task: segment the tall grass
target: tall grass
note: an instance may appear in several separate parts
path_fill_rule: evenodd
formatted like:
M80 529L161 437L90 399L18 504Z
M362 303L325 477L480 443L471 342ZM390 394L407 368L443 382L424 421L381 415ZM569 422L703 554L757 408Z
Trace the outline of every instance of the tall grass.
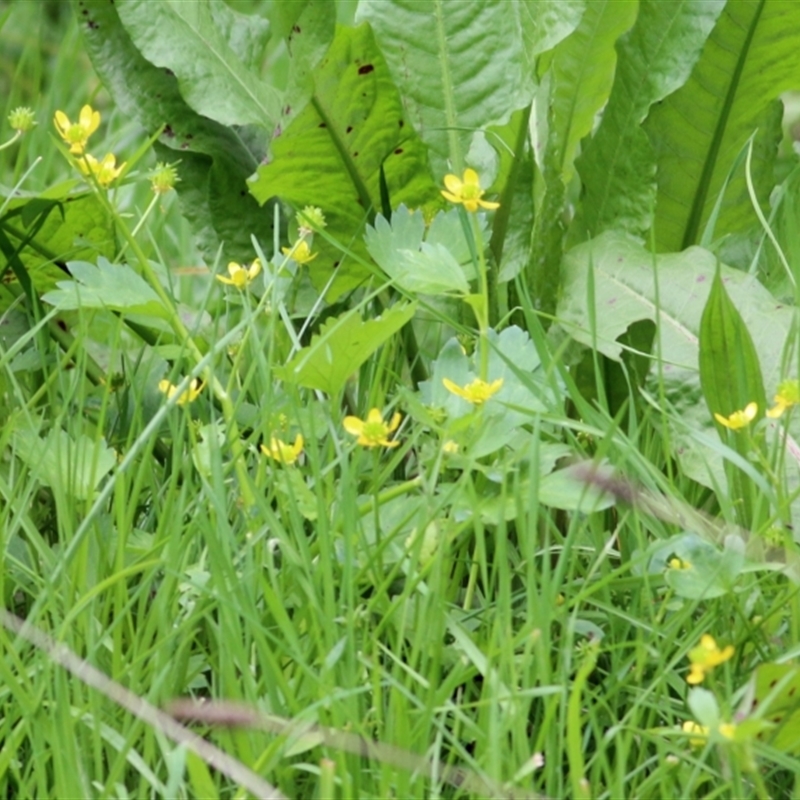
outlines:
M179 697L226 701L216 715L251 725L216 724L198 708L192 728L289 797L383 798L484 796L705 797L797 796L800 765L794 756L757 742L758 780L734 747L714 742L695 748L685 733L688 654L704 632L736 647L735 657L714 672L712 687L730 719L756 663L797 655L800 619L797 587L778 574L754 571L734 591L714 600L690 600L676 594L649 564L659 544L680 530L674 523L623 503L598 511L556 511L542 504L534 468L544 443L565 442L573 460L604 462L647 492L717 514L712 495L680 474L665 455L663 410L610 414L604 402L587 403L536 322L533 308L524 308L553 392L565 395L575 414L531 417L531 443L513 453L502 470L461 469L443 454L434 421L397 387L400 367L389 346L350 391L351 412L396 397L404 415L399 448L376 453L359 448L343 429L344 406L276 383L270 354L285 351L288 332L276 315L267 326L219 298L219 288L199 262L176 204L166 199L139 237L148 254L178 285L177 292L217 324L216 350L241 364L234 376L236 420L246 433L246 468L255 489L255 506L245 509L230 464L223 417L206 390L193 404L165 406L155 384L169 372L166 349L145 347L112 313L79 311L69 320L78 344L69 359L10 312L1 318L18 333L0 335L0 579L4 606L148 703L164 709ZM246 790L168 734L160 723L121 706L110 689L88 683L86 670L6 629L0 632L0 790L6 797L244 797ZM61 3L17 3L5 9L0 79L7 111L20 104L34 107L40 124L18 148L2 152L3 184L14 186L37 159L21 188L37 191L69 174L53 140L52 113L92 101L108 121L109 147L133 151L143 135L112 108L82 53L76 22ZM42 480L57 452L26 453L21 431L58 431L92 440L94 459L112 445L119 464L97 491L80 500L68 480ZM277 429L305 437L304 460L295 466L269 460L257 448ZM132 228L148 203L146 181L120 189L115 203ZM115 379L96 385L85 378L86 351ZM226 337L238 313L243 321L239 336ZM17 356L36 351L33 370Z

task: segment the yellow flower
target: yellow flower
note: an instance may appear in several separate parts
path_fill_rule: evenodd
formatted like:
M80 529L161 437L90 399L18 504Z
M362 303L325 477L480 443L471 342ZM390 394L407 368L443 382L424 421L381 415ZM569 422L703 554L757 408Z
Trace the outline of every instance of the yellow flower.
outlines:
M689 720L683 723L682 728L683 732L690 735L689 743L693 747L703 747L708 741L711 731L708 727L699 724L693 721ZM715 732L725 739L732 741L735 739L736 727L735 723L721 723L716 727Z
M100 113L94 110L88 105L84 105L80 112L78 122L72 123L63 111L55 111L54 123L63 140L70 145L70 152L76 155L83 154L88 139L98 128L101 120Z
M731 644L720 650L712 636L706 634L701 637L700 644L689 652L689 658L691 662L690 672L686 679L689 684L695 685L700 683L704 680L706 673L711 671L715 667L730 659L734 653L734 648Z
M449 440L444 443L442 448L444 453L448 455L453 455L458 453L460 449L458 443L453 440Z
M690 745L694 747L703 747L706 743L709 733L708 727L700 725L694 721L688 720L683 723L682 728L683 732L694 736L689 739ZM704 738L697 738L698 735Z
M735 738L736 726L734 723L721 723L717 729L720 735L727 739L732 740Z
M784 413L786 409L796 404L800 403L800 381L793 379L783 381L779 384L777 393L774 397L775 406L765 412L768 418L778 418Z
M124 163L116 168L116 159L114 155L109 153L99 163L91 154L84 154L77 162L79 168L84 175L94 175L99 185L103 187L106 187L119 177L127 163Z
M449 379L445 378L443 381L444 386L452 393L462 398L475 405L481 405L489 399L500 390L503 384L503 379L501 378L489 383L479 378L477 378L463 387L459 386Z
M669 560L668 565L669 568L677 570L685 570L691 568L691 563L683 560L677 557L673 557L673 558Z
M271 437L269 448L261 444L261 449L264 454L277 461L284 464L290 465L295 463L302 452L304 441L302 435L298 434L295 439L294 444L288 444L275 437Z
M256 258L248 269L235 262L229 262L227 269L230 277L226 277L222 275L215 275L216 279L222 283L235 286L238 289L243 289L254 279L261 273L262 265L260 259Z
M388 436L398 428L401 418L400 413L395 413L388 424L383 421L382 415L379 409L374 408L369 411L366 421L354 416L347 416L343 421L343 426L348 433L358 437L357 444L370 448L381 446L390 448L398 446L400 442L388 440Z
M755 417L758 411L758 407L755 402L751 402L744 409L733 412L729 417L725 417L718 413L713 414L718 423L732 430L738 430L747 426Z
M307 264L315 258L318 254L312 253L308 244L305 240L299 240L291 247L282 247L282 254L292 259L297 263L301 265Z
M198 397L202 390L203 385L196 377L191 382L188 388L181 392L176 401L176 405L184 405L192 402ZM168 400L171 400L176 394L179 389L168 380L164 379L159 382L158 387L159 391L166 395Z
M449 174L444 177L444 181L447 191L442 190L441 194L452 203L463 204L466 210L470 212L476 212L479 207L491 210L498 208L500 204L496 202L485 201L481 199L484 193L480 186L478 174L474 170L467 168L461 180L455 175Z

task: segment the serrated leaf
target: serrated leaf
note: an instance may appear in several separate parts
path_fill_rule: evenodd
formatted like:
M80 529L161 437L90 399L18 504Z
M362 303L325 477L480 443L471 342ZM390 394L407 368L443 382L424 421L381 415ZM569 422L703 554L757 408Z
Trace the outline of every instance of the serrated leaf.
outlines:
M24 461L41 484L59 489L80 500L91 499L99 483L116 465L116 455L113 449L107 447L104 438L97 442L84 434L75 439L62 429L53 429L45 439L40 438L33 429L18 428L11 434L15 454Z
M451 292L466 294L470 289L464 269L457 260L459 256L465 263L472 258L465 243L457 209L437 214L428 231L427 241L422 240L425 234L424 216L421 211L411 212L402 204L393 215L390 224L382 215L376 218L374 226L368 227L365 236L367 250L378 265L400 287L409 292L432 294L443 294Z
M327 223L326 233L360 254L366 254L359 237L365 223L381 208L380 175L382 166L393 206L402 203L415 207L441 203L441 196L428 171L424 145L406 123L402 103L368 25L352 29L339 27L330 50L314 72L314 95L310 103L271 141L269 162L259 167L249 186L252 195L262 203L276 196L298 208L311 204L323 208ZM314 245L321 255L308 266L313 282L323 286L336 268L339 292L359 282L370 273L350 259L341 264L343 253L318 236Z
M351 311L324 324L309 346L301 350L287 365L275 372L281 379L333 395L342 389L346 382L375 351L413 317L417 304L407 304L399 304L386 310L378 319L363 321L357 311Z
M176 77L152 64L137 50L119 18L116 5L103 0L73 0L76 13L84 24L83 39L95 70L122 111L135 119L150 133L167 126L154 148L161 161L178 162L177 169L180 180L175 186L183 209L199 238L198 245L209 262L214 261L223 245L223 260L249 261L253 258L251 234L266 242L273 239L273 214L265 211L246 190L246 180L264 156L264 145L244 129L234 131L193 111L181 96Z
M748 138L759 128L753 165L753 177L758 200L766 208L774 180L772 165L780 129L769 123L770 103L785 91L797 88L800 69L800 3L771 2L728 2L686 84L652 111L644 127L657 155L659 180L655 232L659 250L678 250L700 241L700 236L732 165ZM716 228L717 235L744 229L754 218L743 172L740 168L727 189Z
M44 301L62 309L95 308L106 308L111 310L167 319L172 318L169 310L165 308L155 292L130 266L112 264L101 256L96 266L86 262L70 262L68 266L74 280L57 282L58 289L47 293L42 297Z
M281 99L279 93L264 80L256 70L268 38L268 22L256 15L244 16L227 7L221 0L206 0L202 2L184 2L180 0L117 0L116 5L120 18L136 47L152 65L170 70L176 76L181 94L189 106L199 114L226 125L256 124L271 129L277 122L280 113Z
M666 583L681 597L698 600L719 597L732 592L745 564L745 548L743 540L729 536L722 551L693 532L675 538L672 550L675 556L689 566L681 569L668 569L665 574Z
M526 105L532 96L531 61L535 54L526 52L524 38L527 31L533 43L547 44L549 30L543 25L537 28L538 17L533 6L511 0L501 3L476 0L466 3L437 0L362 0L358 9L358 19L370 22L404 101L409 119L430 150L431 165L437 179L449 171L448 163L461 164L467 152L473 132L506 121L511 112ZM563 27L563 19L555 9L553 21Z
M640 126L652 105L683 85L725 4L724 0L683 0L665 3L660 0L641 0L635 26L617 43L618 63L614 85L599 128L577 161L577 167L584 184L583 220L590 233L595 234L612 226L641 234L650 227L655 197L656 162L650 143Z

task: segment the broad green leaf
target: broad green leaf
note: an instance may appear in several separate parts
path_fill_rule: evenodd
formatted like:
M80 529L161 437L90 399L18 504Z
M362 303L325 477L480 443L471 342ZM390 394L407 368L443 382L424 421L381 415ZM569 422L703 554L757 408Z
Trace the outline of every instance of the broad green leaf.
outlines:
M574 162L579 142L591 131L597 114L609 97L617 62L615 42L635 22L639 2L620 3L609 0L599 0L588 4L578 27L553 50L539 92L548 102L536 102L535 139L542 145L535 150L544 188L543 195L537 205L529 249L525 263L527 284L537 308L546 314L554 311L560 280L560 263L563 252L565 229L566 188L575 173Z
M267 21L256 15L241 15L231 9L221 0L206 0L202 2L185 2L181 0L118 0L115 4L122 22L136 47L151 64L170 71L176 76L181 94L189 106L198 114L226 125L256 124L271 129L277 123L281 107L280 94L259 75L260 62L269 36Z
M35 287L41 292L54 287L57 280L65 277L65 262L74 259L95 259L98 255L113 256L116 245L113 220L95 194L73 190L77 181L66 181L36 196L18 191L4 203L6 209L0 220L0 227L8 243L28 271ZM0 277L8 267L7 255L0 248ZM0 196L9 191L0 189Z
M247 261L253 258L251 235L256 235L263 243L273 240L273 215L261 207L247 191L246 179L257 167L265 153L263 143L248 135L247 129L232 130L197 113L188 106L180 93L176 78L166 70L149 63L135 47L119 18L116 5L103 0L74 0L75 11L85 23L84 42L95 69L121 110L136 119L150 134L165 126L164 131L155 147L159 159L171 162L179 161L177 168L180 179L176 186L183 210L193 225L201 252L210 262L216 260L221 244L223 248L223 260Z
M682 253L655 255L621 233L607 232L591 241L574 248L565 256L563 268L564 287L558 307L558 319L574 338L591 348L594 342L601 353L615 360L620 360L621 347L616 340L636 320L650 319L657 323L664 362L664 377L667 381L671 373L698 370L698 341L701 318L717 267L717 258L704 248L692 247ZM753 276L721 265L720 270L728 294L741 315L758 352L765 384L771 394L780 379L781 352L794 316L793 310L777 302ZM593 269L596 332L592 332L587 325L588 269ZM660 308L656 309L656 275Z
M744 409L749 403L755 401L759 408L759 414L763 414L766 400L759 361L752 339L740 314L729 298L721 278L718 273L713 280L711 290L701 318L699 342L699 368L701 385L710 411L727 417L735 411Z
M61 309L94 308L107 308L111 310L166 319L170 319L170 314L151 287L129 266L113 264L101 257L95 265L85 262L70 262L68 266L74 280L59 282L56 290L46 293L41 299Z
M361 0L357 18L370 22L401 94L409 119L430 150L430 160L434 175L439 179L448 171L461 171L473 132L506 121L511 112L528 104L532 95L532 69L526 65L525 31L529 29L533 42L548 42L547 31L537 26L536 5L510 0L501 3L479 0L464 3L441 0ZM563 19L551 4L546 4L553 12L555 22L563 27Z
M724 491L727 484L723 467L723 450L698 382L700 322L718 264L715 254L695 246L681 253L654 255L640 245L617 232L608 232L568 252L563 265L564 286L557 313L560 324L578 341L617 361L621 359L621 346L617 339L637 320L648 319L658 324L653 354L661 353L664 362L652 372L654 382L662 383L675 417L671 425L671 441L684 473L704 485ZM727 292L746 325L758 355L767 396L772 396L784 375L781 369L782 353L793 326L796 311L777 302L754 277L721 264L721 274ZM797 484L800 449L791 437L787 442L793 458L786 460L789 485ZM589 269L593 270L594 311L588 312ZM800 419L792 422L792 436L800 435ZM587 321L593 316L596 322L594 333ZM775 423L770 421L769 432L778 433ZM792 512L800 517L800 506ZM653 386L655 395L661 390Z
M753 159L753 177L759 202L766 206L774 181L771 165L779 133L769 121L771 102L785 91L800 87L800 3L763 0L756 2L728 2L686 84L652 111L644 127L657 157L659 180L655 232L659 250L677 250L699 242L702 231L732 164L748 139L758 127L763 157ZM718 234L741 230L754 219L741 168L728 188L716 229Z
M538 491L538 498L541 503L552 508L590 513L602 510L613 506L616 501L613 495L604 492L596 487L576 478L571 468L565 468L551 473L540 480Z
M582 17L593 3L582 0L523 0L519 8L524 40L525 53L529 64L538 56L552 49L573 32L581 22Z
M577 28L554 49L549 69L551 73L548 134L546 149L554 151L562 181L567 184L574 174L574 161L578 143L591 132L597 113L607 100L611 91L617 63L616 40L630 29L636 19L638 2L619 3L612 0L596 0L589 3Z
M632 29L617 43L618 63L614 85L599 129L577 161L577 167L584 184L583 222L593 236L611 226L638 233L646 231L650 226L655 199L656 162L650 143L641 126L651 106L679 88L688 78L705 42L725 4L724 0L680 0L676 3L657 0L641 0L637 19Z
M298 208L311 204L322 208L327 220L326 233L359 253L365 252L359 238L364 225L380 207L380 170L384 170L392 205L403 203L415 207L444 202L428 172L425 146L406 123L403 107L369 26L363 25L353 29L340 27L328 53L314 73L314 94L310 103L290 123L288 128L272 139L268 163L263 164L251 180L250 191L262 203L276 196ZM336 268L339 291L362 280L369 273L350 258L344 264L342 252L317 236L315 246L321 255L308 266L316 285L324 285Z
M13 431L12 440L15 454L26 463L41 484L61 490L80 500L91 499L99 483L116 466L116 455L113 449L107 447L104 439L96 442L86 435L74 439L66 432L60 429L54 429L42 440L33 429L18 427Z
M378 319L363 321L355 309L325 323L308 347L304 348L284 367L275 371L277 376L284 380L334 395L343 388L346 382L379 347L405 325L413 316L416 310L416 304L399 304L386 310Z
M783 752L797 754L800 750L800 669L794 664L763 663L757 666L751 678L747 694L738 711L736 716L762 719L768 723L772 729L764 732L760 737L767 741L769 745Z
M703 726L712 730L716 729L720 721L720 710L715 695L710 691L701 687L694 687L689 690L687 698L687 704L696 720Z

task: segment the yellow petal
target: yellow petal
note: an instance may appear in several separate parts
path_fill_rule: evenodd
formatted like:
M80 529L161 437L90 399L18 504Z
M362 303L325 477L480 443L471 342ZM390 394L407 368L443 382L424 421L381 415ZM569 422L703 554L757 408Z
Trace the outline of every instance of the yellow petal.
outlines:
M449 192L455 195L459 195L463 187L463 182L456 176L452 174L449 174L444 177L444 183ZM460 202L460 200L453 200L453 202Z

